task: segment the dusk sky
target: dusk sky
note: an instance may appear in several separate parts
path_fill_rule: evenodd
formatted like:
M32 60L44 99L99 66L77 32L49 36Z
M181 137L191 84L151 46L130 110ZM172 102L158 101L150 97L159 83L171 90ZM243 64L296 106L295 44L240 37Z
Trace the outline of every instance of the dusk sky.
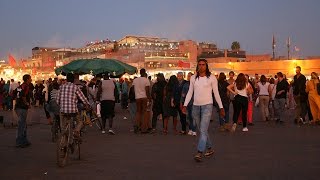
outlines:
M118 40L126 35L140 35L164 37L175 40L191 39L200 42L204 41L216 43L219 48L230 48L232 41L239 41L242 49L247 51L247 54L272 54L271 41L274 33L277 43L277 56L286 54L286 40L290 35L292 47L296 46L301 50L296 54L303 56L320 55L320 0L198 0L89 0L55 0L51 1L37 0L0 0L0 59L7 59L10 52L17 60L23 57L31 56L31 49L36 46L57 47L82 47L85 42L105 39Z

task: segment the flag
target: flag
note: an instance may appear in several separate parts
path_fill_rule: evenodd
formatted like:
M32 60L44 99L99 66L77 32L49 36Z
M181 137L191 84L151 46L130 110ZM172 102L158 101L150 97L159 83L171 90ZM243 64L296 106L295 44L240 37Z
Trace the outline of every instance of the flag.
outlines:
M188 62L184 62L180 60L178 62L178 67L183 68L190 68L190 63Z
M12 55L10 53L9 55L9 64L11 67L15 67L16 65L16 61Z
M25 65L26 61L27 60L21 59L20 65L24 70L26 67L26 63Z

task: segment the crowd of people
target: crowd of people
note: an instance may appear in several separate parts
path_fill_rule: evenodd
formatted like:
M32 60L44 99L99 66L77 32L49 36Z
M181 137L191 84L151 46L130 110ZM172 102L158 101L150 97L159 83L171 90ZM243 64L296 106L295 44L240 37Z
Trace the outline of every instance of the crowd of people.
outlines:
M149 78L145 69L140 69L140 76L133 79L124 78L117 81L111 78L107 73L102 76L98 76L87 82L79 80L79 75L68 73L66 79L50 79L45 82L38 82L33 86L30 75L24 75L22 84L11 80L6 83L1 78L0 89L0 103L3 110L15 110L18 115L18 131L16 141L17 147L26 147L30 145L26 132L26 121L27 111L30 105L43 107L50 124L53 118L60 118L62 126L71 116L78 121L78 126L75 130L75 136L79 133L82 126L78 113L90 107L101 115L102 127L101 133L105 134L107 132L112 135L117 134L113 128L115 113L115 104L120 103L122 109L129 109L132 125L132 131L137 134L157 133L161 131L165 135L169 133L194 136L199 136L197 152L194 157L196 161L201 161L203 156L209 157L214 153L213 145L208 133L210 121L212 121L212 113L218 111L219 131L236 131L238 125L243 125L242 132L249 132L248 126L254 126L253 111L254 105L259 108L261 120L267 122L273 121L278 124L290 123L284 112L288 109L295 109L295 118L292 122L302 124L308 123L314 125L320 123L320 87L318 73L312 72L309 81L301 72L301 67L297 66L295 75L292 82L289 82L285 75L279 71L274 77L259 76L257 73L254 78L240 72L235 79L235 72L229 72L228 79L226 74L213 75L209 70L208 64L205 59L200 59L194 74L190 72L185 78L183 72L173 75L167 81L162 73L157 74L155 80ZM169 123L172 118L173 130L169 132ZM162 128L156 125L162 120ZM232 105L233 113L229 111ZM109 124L106 129L107 119ZM180 126L177 125L180 119Z

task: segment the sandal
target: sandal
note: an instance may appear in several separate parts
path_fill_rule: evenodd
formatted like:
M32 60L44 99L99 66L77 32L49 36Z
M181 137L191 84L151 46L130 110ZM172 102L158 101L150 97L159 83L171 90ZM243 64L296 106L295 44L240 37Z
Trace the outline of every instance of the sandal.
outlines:
M196 162L201 162L202 160L202 154L203 153L199 152L194 156L194 158Z
M213 150L210 148L209 148L204 155L206 157L210 157L214 154L214 150Z

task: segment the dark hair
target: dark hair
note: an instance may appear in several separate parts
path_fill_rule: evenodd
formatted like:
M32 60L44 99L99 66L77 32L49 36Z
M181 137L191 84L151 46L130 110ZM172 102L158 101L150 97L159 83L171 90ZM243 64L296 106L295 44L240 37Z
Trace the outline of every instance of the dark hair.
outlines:
M54 82L52 85L52 88L58 90L59 89L59 85L58 82Z
M273 78L272 78L269 80L270 84L274 84L275 83L275 79Z
M140 70L140 75L143 76L146 74L146 70L143 68L141 69Z
M265 76L266 75L261 75L260 80L260 81L263 85L266 84L267 80Z
M301 69L301 67L300 66L296 66L296 70L298 68L300 71Z
M283 78L283 76L282 72L278 72L277 75L277 77L279 77Z
M234 71L230 71L229 74L230 75L231 74L235 75Z
M236 81L235 79L236 86L238 90L242 90L246 87L247 83L247 81L245 75L242 73L240 73L237 77Z
M178 84L178 80L176 76L175 75L171 75L169 80L166 88L167 92L169 92L173 93L174 87Z
M165 81L165 77L164 77L163 73L158 73L157 75L157 79L160 81Z
M222 71L219 75L218 80L220 82L222 82L226 80L226 76Z
M74 75L75 74L69 73L68 73L66 77L67 81L68 82L69 82L73 83L75 78Z
M197 75L196 74L196 79L199 78L200 75L199 74L198 69L199 71L198 63L201 62L201 61L206 63L206 77L209 78L211 74L211 72L209 70L208 63L206 59L199 59L197 63L196 71Z
M23 77L23 81L26 82L32 77L28 74L25 74Z
M104 75L103 73L103 78L104 80L109 79L110 76L109 73L105 73Z

